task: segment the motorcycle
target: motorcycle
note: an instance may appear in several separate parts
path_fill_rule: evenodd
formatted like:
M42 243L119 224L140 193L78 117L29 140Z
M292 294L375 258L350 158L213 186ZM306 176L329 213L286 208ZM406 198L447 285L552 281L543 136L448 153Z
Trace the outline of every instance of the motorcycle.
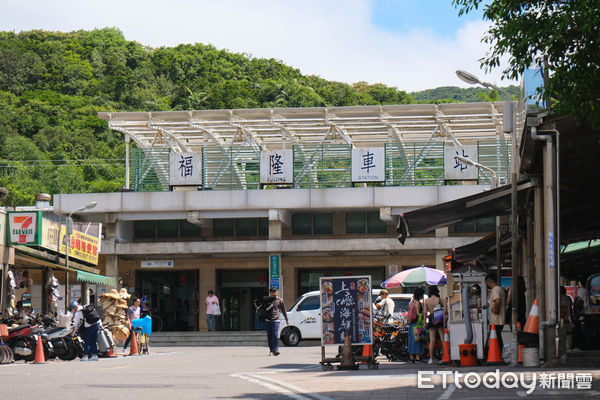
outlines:
M49 342L48 337L40 326L36 325L27 324L25 325L21 325L14 328L9 328L9 334L5 341L6 344L11 347L15 360L34 361L38 336L42 338L42 345L46 359L50 359L52 352L52 344Z

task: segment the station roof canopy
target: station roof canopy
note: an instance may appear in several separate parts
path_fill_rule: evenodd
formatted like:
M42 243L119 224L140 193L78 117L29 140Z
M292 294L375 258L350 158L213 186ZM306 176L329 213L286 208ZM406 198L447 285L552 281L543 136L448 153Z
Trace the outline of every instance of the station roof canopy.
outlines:
M174 151L194 152L206 145L214 144L225 146L244 143L265 149L279 149L288 146L318 144L331 141L337 141L359 147L380 146L393 140L420 141L435 138L452 140L471 139L488 139L502 133L503 111L503 102L481 102L477 103L420 104L396 105L305 108L278 108L144 112L100 112L98 117L109 122L109 128L123 133L134 141L141 148L169 147Z

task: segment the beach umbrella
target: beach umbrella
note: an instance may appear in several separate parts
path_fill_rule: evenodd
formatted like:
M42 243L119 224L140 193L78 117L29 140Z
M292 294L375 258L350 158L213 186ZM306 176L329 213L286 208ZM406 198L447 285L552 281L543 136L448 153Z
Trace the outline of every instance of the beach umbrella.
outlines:
M446 284L446 276L443 271L423 266L408 269L396 274L381 284L381 287L386 288L409 287L413 287L429 285L435 285Z

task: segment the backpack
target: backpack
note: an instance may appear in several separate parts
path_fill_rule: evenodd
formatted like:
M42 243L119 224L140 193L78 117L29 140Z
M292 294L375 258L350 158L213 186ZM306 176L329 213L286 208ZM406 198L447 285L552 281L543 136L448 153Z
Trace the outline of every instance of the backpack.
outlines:
M413 302L409 307L409 309L407 317L409 323L413 323L417 321L418 317L417 312L417 308L415 302Z
M266 301L263 301L259 308L257 310L257 318L259 322L263 323L269 321L271 316L271 312L270 312L274 305L272 302L270 303Z
M94 307L91 304L86 306L82 309L82 311L85 322L89 324L93 324L97 323L100 319L99 315Z

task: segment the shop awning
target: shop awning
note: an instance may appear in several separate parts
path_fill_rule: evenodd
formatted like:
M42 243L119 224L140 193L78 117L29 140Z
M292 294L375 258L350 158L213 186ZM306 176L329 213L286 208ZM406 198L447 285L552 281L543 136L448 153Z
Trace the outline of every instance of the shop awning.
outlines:
M101 275L91 273L82 271L77 271L76 280L81 281L98 284L112 287L116 287L116 282L115 278L113 278Z
M458 262L463 263L483 258L489 253L496 251L496 233L494 232L485 236L479 240L467 245L455 248L453 251L454 255L454 259ZM511 237L510 233L507 233L501 236L501 247L502 247L510 243Z
M82 271L62 265L54 263L50 261L17 252L15 258L39 266L70 271L76 273L76 279L79 281L99 284L112 287L116 287L116 282L115 278L105 276L88 272Z
M398 239L403 245L407 237L413 236L458 223L468 219L488 217L509 214L511 205L511 185L505 185L486 192L480 193L437 205L401 214L397 226ZM525 190L532 186L530 182L526 181L518 185L519 196L518 203L522 205L525 199Z

